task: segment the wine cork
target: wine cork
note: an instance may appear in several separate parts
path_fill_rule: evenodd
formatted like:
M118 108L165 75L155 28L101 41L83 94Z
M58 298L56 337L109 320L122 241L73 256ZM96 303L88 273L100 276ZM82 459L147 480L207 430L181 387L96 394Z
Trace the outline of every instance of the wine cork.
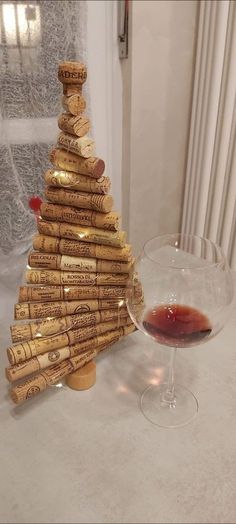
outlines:
M89 313L70 315L64 317L54 318L49 318L35 322L27 324L17 324L10 326L12 341L13 343L17 343L26 341L31 340L37 338L50 336L57 333L61 333L71 328L75 327L83 327L89 325L95 324L99 322L101 317L99 311Z
M103 273L81 272L57 271L59 270L28 269L25 273L25 279L27 284L57 285L77 285L94 286L105 285L126 286L129 278L129 274Z
M68 97L72 95L79 94L81 95L82 93L82 85L78 84L63 84L63 95L68 96Z
M32 287L20 286L19 291L19 302L29 302L33 301L34 302L41 301L45 302L53 300L64 300L64 290L62 286L44 286Z
M26 400L30 399L31 398L39 393L43 391L47 388L47 382L42 373L35 377L28 380L12 389L10 393L12 399L14 403L19 404Z
M93 311L97 310L99 306L98 300L79 300L75 301L65 301L61 302L57 301L53 302L31 303L20 303L15 305L15 320L36 319L51 317L60 317L64 316L68 314L73 314L86 312Z
M85 227L77 225L70 224L64 223L59 223L59 237L75 240L80 240L84 242L89 242L121 248L125 246L126 240L126 231L109 231L91 227ZM40 231L40 232L44 234L44 231Z
M93 337L86 341L84 341L74 344L69 347L70 351L70 356L72 357L92 349L97 351L97 353L110 346L119 340L124 334L124 327L120 327L111 331L107 331L97 336Z
M11 365L14 365L23 362L40 354L55 350L56 349L68 345L68 337L67 333L62 333L55 336L42 339L36 339L21 343L15 346L11 346L7 348L7 353L8 359Z
M126 299L124 298L119 297L117 298L113 298L99 299L98 302L98 309L111 309L115 308L118 310L121 308L126 307Z
M91 126L90 121L87 117L79 115L75 116L72 116L71 112L64 112L59 116L58 121L58 127L63 131L70 134L75 136L82 137L88 133L90 129ZM70 103L71 105L71 101L69 98ZM65 99L64 102L65 104Z
M67 62L63 62L59 63L58 70L58 80L64 84L78 84L82 85L86 80L87 76L87 69L85 65L79 62L65 61Z
M132 261L130 262L126 262L108 261L97 259L97 272L101 272L114 273L118 274L123 273L129 274Z
M96 365L94 361L92 361L87 364L78 370L66 376L66 385L70 387L71 389L80 391L82 390L86 390L90 388L95 384L96 380Z
M93 339L91 339L91 346L98 349L90 349L81 354L80 349L75 350L79 351L75 356L65 360L43 371L36 376L11 389L11 397L14 402L18 404L36 395L47 388L49 386L55 384L63 378L94 359L99 352L109 347L119 340L120 337L124 336L124 328L119 328L119 330L115 330L112 332L104 334ZM130 326L130 332L135 330L135 326ZM70 351L71 349L76 346L71 346Z
M28 259L28 263L31 268L54 269L60 269L66 271L91 272L112 273L118 273L116 274L125 273L129 273L133 261L127 263L123 262L109 261L93 258L77 257L38 252L34 252L34 251L29 254Z
M70 350L69 345L59 350L53 351L40 355L21 363L8 367L5 371L6 377L10 383L21 379L38 371L52 366L70 357Z
M40 354L47 353L63 347L77 343L109 331L116 329L117 327L129 325L131 322L128 318L124 317L112 321L100 323L79 328L74 328L66 332L40 339L36 339L21 343L7 348L7 353L8 359L11 365L19 364Z
M68 374L72 372L81 367L91 360L96 356L96 351L88 351L88 352L66 360L54 366L43 371L34 377L20 384L12 389L10 394L12 399L14 403L19 404L38 394L43 391L49 386L54 385Z
M134 298L138 299L140 300L136 302L137 304L141 302L139 301L142 301L144 297L143 295L143 291L142 287L141 282L137 280L135 283L135 285L133 287L133 292ZM128 295L129 285L127 285L127 297Z
M116 330L111 331L105 333L99 337L97 337L98 341L97 349L97 353L99 353L105 349L109 348L112 344L116 343L121 337L126 336L132 333L136 330L136 328L133 323L132 325L131 323L127 326L121 327Z
M96 298L104 299L105 298L114 299L118 298L121 299L126 298L126 288L119 286L61 286L57 287L63 287L63 291L66 299L71 300L81 298L85 298L89 299Z
M45 253L35 252L33 251L29 254L28 259L28 264L30 267L34 267L46 269L61 269L61 262L62 256L60 255L55 254L51 253Z
M83 300L87 299L90 300L99 298L103 299L107 298L112 299L121 299L126 298L126 288L113 286L57 286L49 285L47 286L21 286L19 289L19 302L38 301L42 301L75 300Z
M44 221L40 216L37 223L39 233L42 234L51 236L56 237L60 237L60 226L58 222L48 221Z
M61 132L58 137L57 142L58 147L60 147L75 154L79 155L84 158L88 158L94 156L95 152L95 143L90 137L86 136L76 138L64 132Z
M117 329L117 328L130 325L132 322L130 319L125 317L118 320L113 320L108 322L100 323L82 328L75 328L67 332L69 342L69 346L77 343L113 330ZM29 341L28 344L32 344Z
M64 294L64 288L61 286L45 286L31 287L21 286L19 289L19 302L36 301L52 301L63 300L65 299ZM98 298L96 297L87 297L87 296L83 298Z
M57 365L62 361L89 351L96 351L97 354L117 342L125 334L125 330L130 330L127 334L131 333L136 329L133 325L125 327L104 333L103 334L70 346L66 346L57 350L39 355L25 362L8 367L5 371L7 379L11 382L21 379L37 371Z
M28 257L28 263L32 268L55 269L59 269L67 271L90 272L96 272L97 268L97 259L93 258L77 257L72 257L64 255L52 255L56 258L53 260L51 255L47 253L31 252Z
M37 223L39 233L45 235L64 238L69 239L80 240L84 242L88 242L105 245L117 247L124 247L126 239L126 233L123 231L111 231L99 229L100 228L85 227L78 225L56 222L42 220L40 216Z
M5 373L6 377L9 382L13 382L17 380L19 380L39 370L38 360L37 357L35 357L25 362L11 366L5 369Z
M63 187L69 189L90 193L106 194L109 192L111 184L110 179L107 177L103 176L98 179L93 179L84 175L80 175L76 173L65 171L61 171L54 169L48 169L44 175L44 179L47 184L53 186L59 187Z
M90 210L80 209L75 208L75 207L60 205L45 202L41 204L40 211L41 217L45 219L65 222L79 224L83 226L92 226L108 230L117 231L120 227L120 215L116 212L102 213Z
M11 382L21 379L31 374L40 370L45 369L61 362L70 358L71 354L70 347L66 346L55 351L51 351L47 353L41 354L26 361L9 367L5 369L6 378ZM89 345L91 350L92 348L88 341L83 345L87 346Z
M117 311L125 306L125 301L117 299L103 300L93 299L95 300L84 300L64 301L60 301L36 303L19 303L15 305L15 314L14 316L15 320L36 319L40 319L50 317L60 317L72 314L89 312L98 310L111 310L116 309Z
M38 251L31 251L28 256L28 265L27 267L39 269L60 269L61 267L61 260L62 256L58 254L42 253Z
M45 196L50 202L68 205L72 205L76 207L98 211L103 213L107 213L111 211L113 204L113 199L111 195L105 195L83 192L73 191L62 188L52 187L50 186L45 188Z
M109 322L115 320L117 320L118 321L118 325L119 327L119 322L120 320L124 318L126 319L130 318L126 307L122 307L115 310L107 310L99 311L100 315L100 322Z
M61 239L43 235L36 235L33 240L33 248L41 252L57 253L74 256L89 257L93 257L101 259L124 262L129 261L132 259L131 245L127 244L122 248L120 248L104 245L82 242L65 239Z
M31 329L31 324L15 324L10 326L11 336L12 343L19 343L23 341L27 341L30 340L34 338Z
M85 111L86 107L86 101L82 95L83 94L74 94L71 96L63 96L62 99L62 106L65 111L71 115L76 116L78 116Z
M123 327L123 332L124 336L126 336L132 333L137 330L136 326L132 323L131 324Z
M31 318L30 308L30 304L26 303L21 303L23 304L15 304L14 309L14 316L15 320L19 320ZM38 317L33 317L36 318Z
M24 324L14 324L10 326L12 342L15 343L19 343L41 337L49 336L60 333L74 327L83 327L101 322L107 322L113 320L117 320L128 316L127 310L124 306L123 308L109 310L97 311L82 313L78 313L61 317L41 319L35 322Z
M96 157L84 158L68 151L60 149L53 148L50 152L49 159L54 166L59 169L71 171L89 176L95 178L99 178L103 175L105 168L105 164L103 160Z
M75 352L71 353L71 347L67 346L58 350L39 355L31 359L19 364L6 368L5 373L7 378L9 382L13 382L17 380L21 379L31 374L36 372L53 366L59 363L68 359L73 355L76 355L76 349L78 346L82 348L78 352L86 352L87 349L94 350L90 341L87 341L73 346Z
M33 238L33 248L41 252L52 253L61 253L61 248L60 246L61 240L58 238L48 236L40 235L35 235ZM75 251L74 251L73 255L76 255ZM71 248L72 250L72 245Z
M120 327L116 329L105 333L104 333L96 338L97 343L96 348L98 354L106 348L110 347L112 345L118 341L123 335L124 331L124 327Z
M11 382L21 379L35 372L55 365L62 361L88 351L95 350L99 352L118 341L124 334L124 327L104 333L103 334L70 346L66 346L57 350L38 355L24 362L8 367L5 371L7 379Z

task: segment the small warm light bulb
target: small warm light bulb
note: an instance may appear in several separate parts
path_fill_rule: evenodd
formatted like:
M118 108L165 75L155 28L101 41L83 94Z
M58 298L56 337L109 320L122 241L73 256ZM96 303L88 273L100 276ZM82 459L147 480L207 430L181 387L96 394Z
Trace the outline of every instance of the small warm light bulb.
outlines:
M156 378L151 378L153 379L150 379L149 383L152 385L159 385L160 384L160 380Z
M125 385L119 385L117 388L117 392L122 393L128 393L129 390L128 389Z

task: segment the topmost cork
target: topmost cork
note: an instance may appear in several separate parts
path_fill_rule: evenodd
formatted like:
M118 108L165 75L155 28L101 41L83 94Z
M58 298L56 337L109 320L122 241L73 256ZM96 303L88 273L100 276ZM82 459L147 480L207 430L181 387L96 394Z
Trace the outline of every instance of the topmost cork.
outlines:
M85 65L79 62L66 61L59 64L58 69L58 80L64 84L82 84L86 81L87 75L87 69Z

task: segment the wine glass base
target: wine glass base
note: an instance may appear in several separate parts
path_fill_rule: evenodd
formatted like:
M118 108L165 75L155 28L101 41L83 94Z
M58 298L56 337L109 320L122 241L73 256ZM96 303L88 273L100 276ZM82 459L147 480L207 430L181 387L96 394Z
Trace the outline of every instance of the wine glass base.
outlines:
M178 384L175 385L175 400L172 404L163 401L163 396L168 384L163 383L159 385L152 385L147 387L142 394L140 404L141 410L144 416L152 423L159 426L169 428L175 428L187 425L196 415L198 411L198 401L190 390Z

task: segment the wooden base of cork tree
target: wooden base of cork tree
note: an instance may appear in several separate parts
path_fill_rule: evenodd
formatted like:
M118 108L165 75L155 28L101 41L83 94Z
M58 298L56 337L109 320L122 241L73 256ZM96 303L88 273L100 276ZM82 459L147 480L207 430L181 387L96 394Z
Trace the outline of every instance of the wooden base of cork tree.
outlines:
M65 381L67 386L77 391L86 390L90 388L95 384L96 380L96 364L93 360L87 364L73 373L72 373L66 377Z

